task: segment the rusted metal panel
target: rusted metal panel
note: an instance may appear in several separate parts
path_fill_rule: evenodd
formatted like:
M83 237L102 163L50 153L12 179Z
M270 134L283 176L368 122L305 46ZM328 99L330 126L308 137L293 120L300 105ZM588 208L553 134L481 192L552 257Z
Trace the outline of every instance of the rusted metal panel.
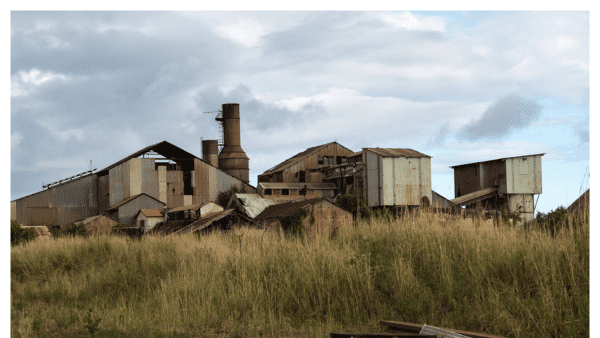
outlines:
M141 188L140 193L145 193L151 196L160 200L160 198L158 172L155 165L155 159L151 158L140 158L141 172Z
M533 194L509 194L508 197L508 206L510 211L514 213L518 213L523 221L527 222L534 219L534 201Z
M432 198L431 191L431 170L430 157L425 155L413 158L402 156L387 157L381 154L389 154L382 148L377 148L377 152L371 150L374 148L365 148L366 168L367 202L368 206L408 206L421 205L424 198L430 203Z
M101 213L110 207L110 203L109 180L109 175L98 176L98 209L97 213Z
M109 170L109 185L110 205L114 205L124 200L123 191L123 165L119 165L114 167Z
M122 177L123 190L122 195L123 193L123 199L126 199L132 196L134 196L130 194L130 163L129 161L122 163L122 169L121 173Z
M167 171L167 207L170 208L181 206L183 206L183 171Z

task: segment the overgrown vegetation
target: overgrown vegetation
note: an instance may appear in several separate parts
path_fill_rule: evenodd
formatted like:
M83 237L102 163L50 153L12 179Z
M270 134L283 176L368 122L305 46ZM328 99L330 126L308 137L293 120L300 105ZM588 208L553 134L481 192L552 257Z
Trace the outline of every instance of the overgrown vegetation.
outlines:
M69 236L73 237L77 236L82 237L87 237L88 233L87 229L83 223L79 223L71 222L70 224L64 227L62 227L59 236Z
M353 214L353 218L357 220L357 216L359 213L362 219L368 219L370 216L370 210L363 198L363 197L358 195L356 189L352 189L348 194L342 196L336 200L335 204L341 208Z
M11 246L17 245L28 242L33 240L37 237L37 233L33 229L29 228L22 228L18 222L11 220Z
M121 229L126 227L126 224L120 223L118 223L114 225L113 224L112 229ZM161 222L160 222L161 224L163 223Z
M303 221L309 214L309 210L301 208L295 212L291 215L280 218L280 222L281 226L285 233L290 235L299 237L303 235L304 231ZM313 225L314 223L314 216L311 211L311 220Z
M241 190L236 186L232 186L229 190L225 191L222 192L217 195L216 203L224 208L226 207L229 201L234 194L241 193L245 193L245 188L244 186Z
M146 237L137 242L118 236L66 237L11 247L11 333L13 337L71 337L90 336L89 325L101 318L102 329L94 333L96 337L328 337L330 332L382 332L379 320L396 320L465 330L509 337L589 337L589 222L577 227L569 223L552 233L536 228L497 227L490 230L465 226L458 220L440 221L434 214L388 222L374 219L341 228L334 239L318 238L311 240L253 229L219 232L201 236ZM87 320L85 314L90 307L95 310Z

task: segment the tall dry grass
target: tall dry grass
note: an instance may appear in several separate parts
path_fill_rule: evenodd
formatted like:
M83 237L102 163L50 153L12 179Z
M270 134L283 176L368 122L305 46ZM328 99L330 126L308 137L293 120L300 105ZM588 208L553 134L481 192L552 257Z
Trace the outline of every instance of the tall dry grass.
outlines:
M398 320L513 337L568 337L589 335L589 224L578 228L566 227L553 237L539 230L518 230L506 227L484 230L426 215L392 222L377 220L342 229L333 240L288 238L254 229L239 229L235 232L215 233L206 236L150 237L137 241L117 237L63 238L52 241L36 241L11 249L11 332L14 337L74 337L88 334L84 326L88 309L101 320L97 337L189 337L210 336L237 337L327 337L331 331L382 332L378 320Z

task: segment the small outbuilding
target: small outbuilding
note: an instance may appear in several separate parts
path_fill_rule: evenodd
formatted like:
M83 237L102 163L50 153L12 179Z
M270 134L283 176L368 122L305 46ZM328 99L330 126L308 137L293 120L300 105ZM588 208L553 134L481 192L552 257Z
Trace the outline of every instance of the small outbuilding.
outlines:
M258 224L270 229L278 229L283 228L281 221L286 217L294 216L296 214L306 214L302 217L303 233L307 236L313 238L317 236L324 235L330 236L342 227L351 225L353 220L352 214L323 198L310 199L268 206L265 210L255 217L255 220ZM302 208L304 212L300 211Z
M111 233L113 226L120 222L111 218L105 215L97 215L76 221L75 222L76 224L81 223L84 225L88 232L88 233L98 235L104 233Z
M114 219L118 219L119 222L131 227L135 226L136 216L141 209L160 209L165 207L165 203L145 193L141 193L130 197L114 205L107 209L108 216Z
M163 222L164 224L165 217L163 209L141 209L136 216L135 224L139 227L145 232L149 231L155 227L158 223Z

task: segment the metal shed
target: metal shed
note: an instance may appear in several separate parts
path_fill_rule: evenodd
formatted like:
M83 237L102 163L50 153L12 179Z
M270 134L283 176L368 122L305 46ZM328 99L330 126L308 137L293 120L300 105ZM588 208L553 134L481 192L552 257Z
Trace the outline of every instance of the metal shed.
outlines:
M362 155L365 168L363 193L368 207L389 206L408 206L431 205L432 198L431 187L431 157L411 149L385 148L363 148Z

